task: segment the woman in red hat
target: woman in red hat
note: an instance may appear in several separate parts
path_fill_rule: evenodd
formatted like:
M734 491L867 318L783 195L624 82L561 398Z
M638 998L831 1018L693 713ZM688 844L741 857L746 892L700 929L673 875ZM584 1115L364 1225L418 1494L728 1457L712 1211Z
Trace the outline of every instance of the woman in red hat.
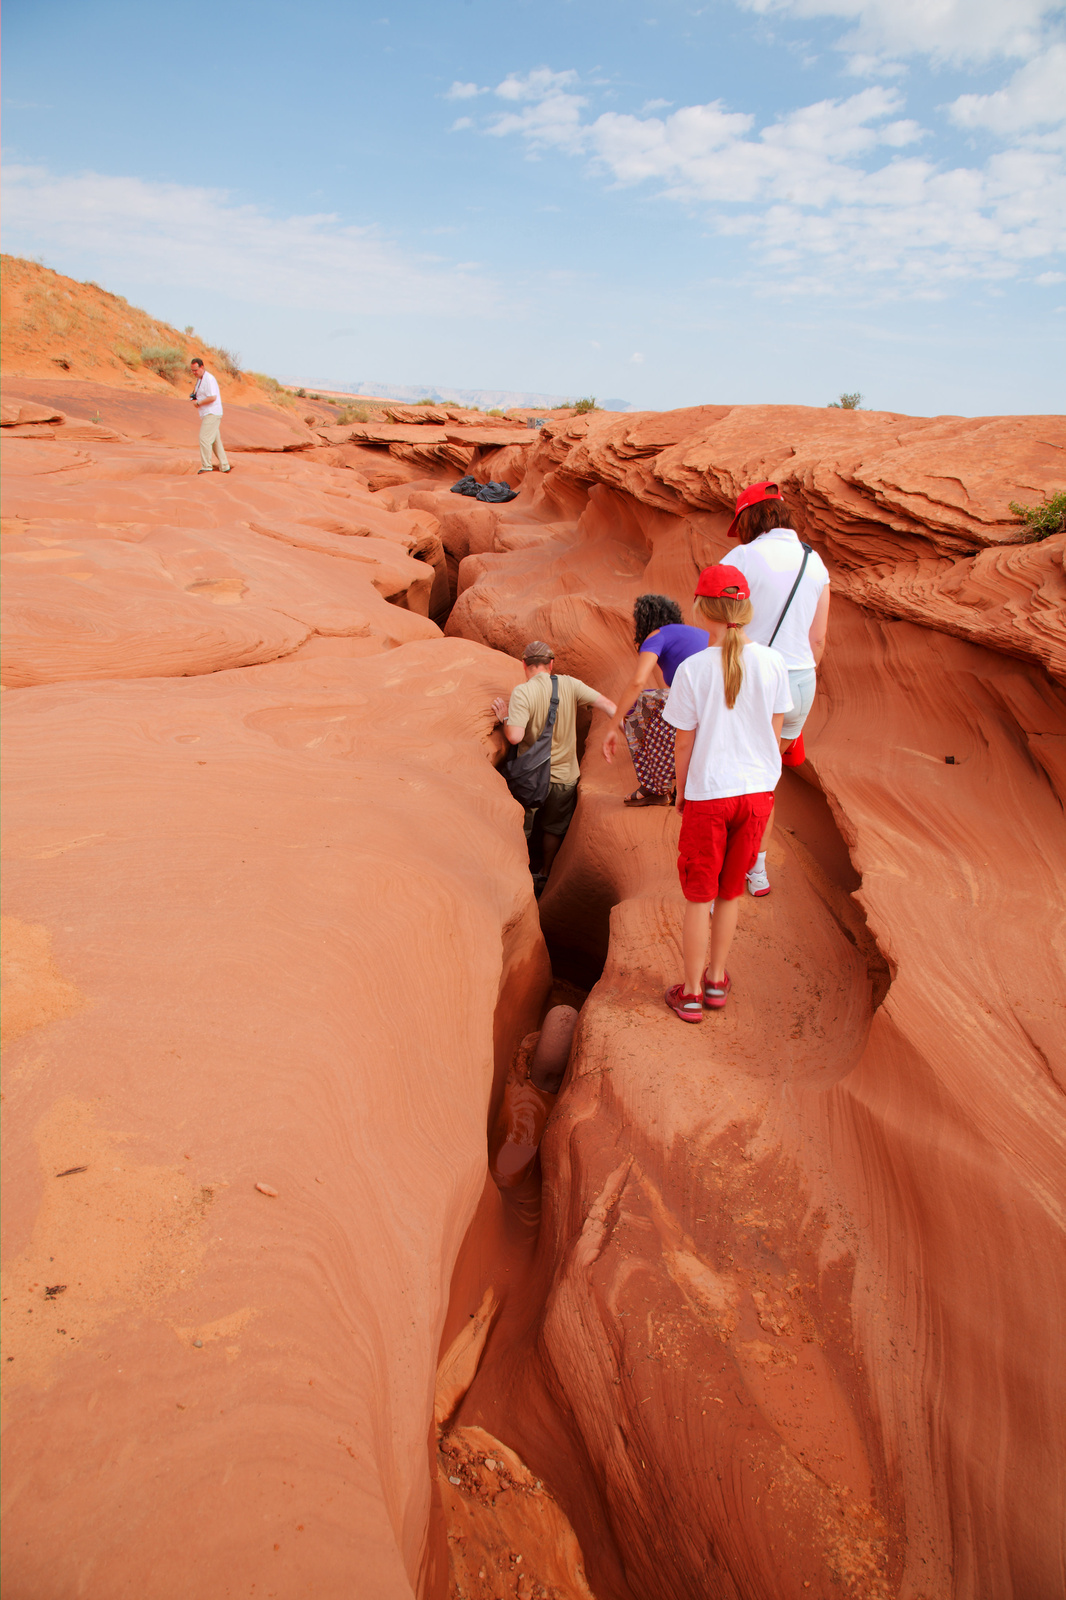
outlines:
M798 538L778 484L767 481L748 486L738 498L728 537L739 539L740 546L729 559L747 578L754 613L748 630L751 641L771 646L783 656L788 669L793 705L783 722L781 744L786 765L798 765L804 758L802 730L814 698L817 668L825 646L830 598L830 576L821 558ZM765 864L765 844L772 827L772 813L760 850L747 880L748 892L760 898L771 891Z
M710 647L679 664L662 715L674 727L678 810L682 815L677 869L686 903L682 944L684 979L666 991L665 1002L683 1022L701 1022L704 1008L719 1009L725 1005L732 982L724 964L737 926L739 903L771 812L774 790L781 773L780 735L783 719L792 704L787 668L777 651L749 640L744 630L753 616L747 580L735 566L719 565L702 570L697 585L693 614L709 634Z

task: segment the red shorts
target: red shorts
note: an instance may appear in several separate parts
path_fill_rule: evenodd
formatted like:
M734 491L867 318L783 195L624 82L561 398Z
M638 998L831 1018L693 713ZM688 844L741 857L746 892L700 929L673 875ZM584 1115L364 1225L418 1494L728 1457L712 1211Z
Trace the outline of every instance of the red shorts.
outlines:
M772 791L703 801L685 800L679 844L678 871L684 897L689 901L702 903L717 899L733 900L742 894L747 873L754 864L774 801Z

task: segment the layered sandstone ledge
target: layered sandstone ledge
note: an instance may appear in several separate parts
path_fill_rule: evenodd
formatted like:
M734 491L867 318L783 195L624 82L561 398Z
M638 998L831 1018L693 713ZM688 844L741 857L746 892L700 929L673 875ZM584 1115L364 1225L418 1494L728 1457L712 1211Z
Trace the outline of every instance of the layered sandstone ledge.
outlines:
M1064 541L1024 546L1008 506L1061 488L1061 419L921 419L748 407L550 421L538 437L458 438L451 418L387 422L417 438L333 438L297 420L233 406L234 474L197 479L188 417L175 398L22 380L4 391L7 962L5 1297L8 1580L14 1593L180 1596L252 1590L293 1595L700 1597L1032 1596L1055 1593L1062 1574L1063 1062ZM630 603L645 588L687 596L698 564L721 556L735 487L772 475L830 566L837 594L805 770L783 784L771 897L742 913L732 1008L695 1031L678 1028L659 998L679 959L674 817L620 807L631 779L587 742L581 804L537 921L516 808L492 768L489 700L517 679L516 648L533 634L554 639L563 668L618 693L631 663ZM589 987L565 1087L547 1128L540 1240L485 1182L486 1128L512 1058L549 1003L548 949L572 996ZM501 508L450 496L455 449L475 472L522 486Z

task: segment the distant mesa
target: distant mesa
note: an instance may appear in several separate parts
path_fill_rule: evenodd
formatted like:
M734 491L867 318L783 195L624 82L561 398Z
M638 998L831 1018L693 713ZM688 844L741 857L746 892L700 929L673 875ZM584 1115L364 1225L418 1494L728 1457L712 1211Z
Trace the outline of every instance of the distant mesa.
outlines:
M356 382L310 382L302 378L285 380L291 386L326 392L407 402L428 401L484 410L497 409L503 410L537 408L552 410L564 407L579 398L577 391L569 394L552 394L523 391L478 391L431 385L403 385L376 380ZM630 402L615 397L597 401L601 409L622 412L634 409Z

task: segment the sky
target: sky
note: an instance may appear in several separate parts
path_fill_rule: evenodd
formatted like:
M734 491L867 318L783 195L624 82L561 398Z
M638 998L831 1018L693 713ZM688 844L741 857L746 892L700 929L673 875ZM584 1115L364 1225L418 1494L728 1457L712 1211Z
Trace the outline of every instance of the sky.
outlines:
M122 294L151 313L239 353L245 367L320 384L372 381L620 397L644 409L711 403L826 404L843 391L860 391L865 408L929 415L1066 411L1066 4L1061 0L615 0L185 0L7 0L4 19L4 249Z

